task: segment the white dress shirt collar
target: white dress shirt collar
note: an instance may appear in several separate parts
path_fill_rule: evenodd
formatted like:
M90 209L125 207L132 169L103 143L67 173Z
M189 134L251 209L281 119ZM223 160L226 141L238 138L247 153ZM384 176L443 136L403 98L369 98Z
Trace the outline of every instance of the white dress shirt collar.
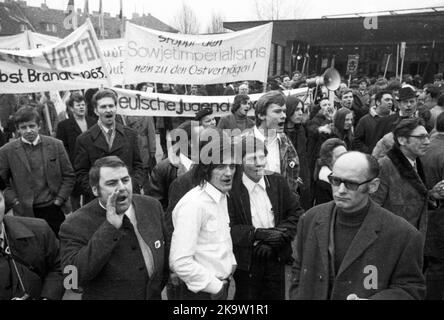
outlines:
M22 142L29 145L36 146L40 143L41 137L40 139L40 135L37 135L36 139L32 142L31 142L27 140L23 137L21 137Z
M180 161L184 167L185 167L188 172L193 164L193 161L181 153L179 155Z
M268 145L274 143L276 139L279 139L279 135L276 131L276 135L271 139L270 140L269 137L265 137L263 133L261 132L257 126L254 126L253 128L254 136L258 139L263 142L268 138L269 140L268 141Z
M97 123L98 124L100 128L104 131L105 134L109 134L108 133L111 129L115 129L116 125L114 123L113 126L110 128L109 128L103 125L103 124L99 119Z
M412 160L412 159L406 156L406 158L409 162L414 170L416 171L416 160Z
M219 203L227 196L221 192L210 183L208 182L206 182L203 188L203 190L217 203Z
M263 178L258 182L257 183L253 181L244 173L243 172L242 181L244 185L247 189L250 194L254 189L257 186L261 187L262 189L266 191L266 188L265 179Z

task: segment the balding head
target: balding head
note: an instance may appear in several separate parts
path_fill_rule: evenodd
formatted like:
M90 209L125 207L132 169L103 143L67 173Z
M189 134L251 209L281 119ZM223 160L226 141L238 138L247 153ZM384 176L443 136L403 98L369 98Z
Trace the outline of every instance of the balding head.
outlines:
M336 205L344 211L349 212L354 212L363 208L368 202L369 194L376 192L379 186L379 180L377 177L379 174L379 166L376 160L372 156L358 152L348 152L339 157L334 164L331 178L333 195Z
M365 177L366 180L371 178L379 176L379 164L375 158L367 154L355 151L351 151L343 154L339 156L334 164L338 164L342 168L347 168L348 171L356 177ZM340 158L342 160L339 162Z

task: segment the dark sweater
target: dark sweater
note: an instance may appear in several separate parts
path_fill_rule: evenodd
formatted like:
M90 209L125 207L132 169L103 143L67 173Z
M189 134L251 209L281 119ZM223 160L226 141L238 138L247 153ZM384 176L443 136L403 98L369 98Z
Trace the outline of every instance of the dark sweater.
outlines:
M45 207L49 205L53 202L54 198L49 187L47 182L45 169L42 165L43 161L43 151L42 142L40 142L35 146L27 144L22 142L24 147L29 164L32 172L31 177L32 189L34 192L34 196L33 207Z
M338 208L337 213L334 230L334 256L335 274L337 274L344 258L355 236L359 230L364 220L368 213L370 206L370 200L367 205L362 209L355 212L344 212Z
M353 149L359 151L366 153L370 153L371 155L372 150L378 141L377 138L380 134L374 134L374 130L376 126L377 120L378 122L378 117L368 114L361 118L357 125L355 130L355 134L353 144Z
M223 129L232 129L232 130L237 128L241 130L241 132L254 126L255 125L254 121L250 119L247 117L242 117L237 114L231 114L222 118L221 119L219 123L218 128Z

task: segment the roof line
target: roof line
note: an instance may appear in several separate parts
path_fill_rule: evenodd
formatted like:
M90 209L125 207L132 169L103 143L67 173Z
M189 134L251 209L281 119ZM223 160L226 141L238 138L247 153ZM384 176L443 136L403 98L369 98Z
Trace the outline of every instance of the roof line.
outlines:
M350 13L344 14L326 15L321 17L322 19L332 17L341 17L357 15L358 16L365 14L367 14L388 13L390 15L396 15L403 12L408 11L416 11L429 10L433 10L434 12L438 12L444 10L444 6L434 6L430 7L415 8L405 9L390 10L372 11L368 12ZM437 9L441 9L442 10L437 10ZM422 12L417 12L420 13Z

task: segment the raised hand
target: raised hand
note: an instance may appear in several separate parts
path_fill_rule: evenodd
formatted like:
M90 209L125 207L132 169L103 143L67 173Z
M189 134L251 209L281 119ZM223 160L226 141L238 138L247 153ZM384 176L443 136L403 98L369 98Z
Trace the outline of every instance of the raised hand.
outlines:
M120 229L122 225L123 221L123 216L124 218L123 212L121 213L117 212L116 207L116 203L117 197L119 193L119 189L117 187L112 194L109 197L107 201L106 208L106 217L107 221L117 229Z

